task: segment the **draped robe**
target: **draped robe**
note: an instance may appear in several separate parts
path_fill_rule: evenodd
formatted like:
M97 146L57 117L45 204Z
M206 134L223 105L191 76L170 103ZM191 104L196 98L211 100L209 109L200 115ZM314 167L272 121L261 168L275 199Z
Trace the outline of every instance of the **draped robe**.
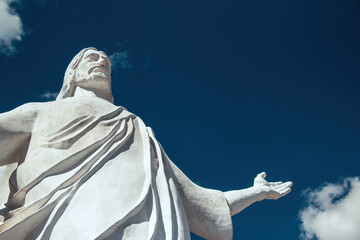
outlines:
M3 222L0 226L0 240L13 239L156 239L190 239L190 231L207 239L232 239L232 224L228 205L222 192L203 188L190 181L170 160L156 139L152 130L143 123L141 119L122 107L117 107L104 100L96 98L70 98L54 102L27 104L7 113L0 114L0 155L5 152L0 160L7 163L12 163L8 167L0 184L0 199L4 204L0 212L3 217ZM21 128L21 124L31 126L29 131Z

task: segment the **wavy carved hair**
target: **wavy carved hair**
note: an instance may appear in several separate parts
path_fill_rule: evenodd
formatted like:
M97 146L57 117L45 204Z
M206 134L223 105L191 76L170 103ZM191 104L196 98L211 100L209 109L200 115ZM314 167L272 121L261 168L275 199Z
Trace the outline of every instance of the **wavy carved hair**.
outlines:
M75 56L70 63L67 68L64 76L63 85L56 99L57 100L59 100L74 96L75 91L76 87L76 82L75 80L77 68L80 62L81 62L86 51L91 50L99 51L97 49L93 47L88 47L90 48L85 48L83 49L76 55ZM109 102L113 103L113 97L110 89L110 91L107 95L106 93L106 98Z

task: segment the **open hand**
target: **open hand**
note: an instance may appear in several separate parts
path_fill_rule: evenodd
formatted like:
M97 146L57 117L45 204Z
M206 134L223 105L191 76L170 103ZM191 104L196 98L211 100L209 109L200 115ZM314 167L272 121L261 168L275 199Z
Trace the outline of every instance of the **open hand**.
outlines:
M290 181L284 183L280 181L278 182L269 182L265 180L266 174L267 173L263 172L258 174L256 178L254 180L254 187L259 188L260 190L264 195L264 199L273 199L275 200L286 195L291 191L291 186L294 184Z

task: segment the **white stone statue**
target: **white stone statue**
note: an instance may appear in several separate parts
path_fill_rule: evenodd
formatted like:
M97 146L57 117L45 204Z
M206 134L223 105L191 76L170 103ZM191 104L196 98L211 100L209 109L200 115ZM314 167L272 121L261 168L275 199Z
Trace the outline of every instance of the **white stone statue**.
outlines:
M86 48L76 55L67 68L62 89L56 101L41 103L28 103L8 112L0 114L0 166L7 165L0 183L0 199L2 206L0 213L0 240L63 239L87 240L92 239L190 239L190 231L206 239L233 239L231 216L239 212L253 203L265 199L277 199L290 192L291 182L266 182L264 173L257 174L252 187L246 189L224 192L203 188L190 181L170 160L154 135L153 131L143 123L141 119L124 108L113 105L113 99L111 91L111 64L109 58L105 53L92 48Z

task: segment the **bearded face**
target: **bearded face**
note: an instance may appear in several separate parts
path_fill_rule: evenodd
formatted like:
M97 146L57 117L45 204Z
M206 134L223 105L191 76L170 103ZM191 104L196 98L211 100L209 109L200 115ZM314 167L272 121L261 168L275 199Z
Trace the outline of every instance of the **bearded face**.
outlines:
M95 50L89 50L84 53L83 58L79 64L76 70L76 74L75 81L77 86L87 89L105 90L110 89L111 81L111 63L109 57L103 52Z

